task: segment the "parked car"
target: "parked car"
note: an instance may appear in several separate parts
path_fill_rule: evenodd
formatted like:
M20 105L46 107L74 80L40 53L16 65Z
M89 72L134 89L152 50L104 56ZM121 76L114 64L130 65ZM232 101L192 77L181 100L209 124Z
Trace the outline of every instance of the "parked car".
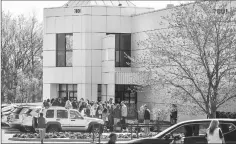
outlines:
M8 125L9 116L17 107L15 104L10 110L9 108L6 112L6 110L1 112L1 124L6 125Z
M17 107L8 117L8 125L12 128L21 128L22 116L23 114L27 114L30 110L30 107L28 106L19 106L21 107Z
M41 106L38 106L34 107L29 109L31 110L27 111L29 112L22 115L21 130L25 131L26 132L30 132L34 131L33 126L32 128L32 123L33 117L38 117L40 110L41 112L43 108Z
M2 110L3 108L9 106L11 104L2 104L1 107Z
M146 138L134 140L127 142L129 144L147 144L145 143L152 144L169 144L173 141L177 142L178 140L180 143L187 144L194 144L198 143L203 144L207 144L207 140L205 136L207 128L208 128L210 123L212 119L206 119L202 120L194 120L181 122L170 127L151 138ZM225 140L227 144L235 144L236 142L236 119L218 119L220 123L220 126L224 135Z
M84 117L80 114L78 110L72 109L67 109L63 107L52 106L47 109L43 109L44 117L46 118L47 124L46 131L49 132L69 131L86 131L91 132L95 130L99 130L102 131L102 125L104 125L104 121L101 119L94 118ZM33 129L36 129L37 127L37 117L34 117L31 121L29 118L26 122L26 119L22 124L23 127L33 127Z

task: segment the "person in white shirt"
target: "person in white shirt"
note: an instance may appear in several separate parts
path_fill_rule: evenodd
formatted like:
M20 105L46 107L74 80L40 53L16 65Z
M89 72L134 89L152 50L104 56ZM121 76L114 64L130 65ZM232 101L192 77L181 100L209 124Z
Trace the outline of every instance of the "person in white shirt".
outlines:
M121 117L122 121L121 119L122 123L122 124L126 124L128 122L126 120L128 112L127 110L127 106L125 104L123 100L121 103ZM122 127L125 129L126 129L126 127Z
M225 142L222 131L219 127L219 121L217 120L212 120L208 129L207 130L207 137L206 135L208 142L208 144L217 144L215 143L220 144L224 144Z
M69 99L66 101L66 103L65 108L68 109L72 109L72 105Z

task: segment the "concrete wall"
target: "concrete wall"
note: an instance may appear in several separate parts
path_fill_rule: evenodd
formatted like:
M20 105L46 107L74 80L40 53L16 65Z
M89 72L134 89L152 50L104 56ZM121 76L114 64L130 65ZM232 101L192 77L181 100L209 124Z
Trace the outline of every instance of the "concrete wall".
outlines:
M102 84L102 77L105 79L110 79L111 75L110 74L102 73L102 38L108 33L131 33L131 15L149 11L153 9L149 8L122 7L88 6L82 6L84 7L62 8L50 8L44 9L44 36L43 57L44 55L43 69L44 75L43 80L45 85L44 88L44 97L51 95L49 85L52 84L77 84L78 86L77 93L79 99L81 97L92 100L97 100L97 84ZM73 33L73 67L56 67L56 33ZM105 70L115 66L113 64L109 64L109 66L105 66ZM74 13L74 9L81 9L81 13ZM114 55L111 55L111 49L108 56L114 58ZM114 86L108 86L110 90L114 89ZM109 91L110 95L114 93Z

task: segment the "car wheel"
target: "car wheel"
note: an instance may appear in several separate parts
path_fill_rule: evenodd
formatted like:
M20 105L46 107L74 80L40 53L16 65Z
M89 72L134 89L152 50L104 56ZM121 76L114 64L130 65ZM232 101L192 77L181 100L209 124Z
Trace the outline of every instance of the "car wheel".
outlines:
M27 132L32 132L33 130L33 128L29 127L24 127L24 131Z
M24 127L20 127L19 130L21 132L26 132Z
M57 125L50 125L48 129L47 128L47 132L51 133L58 132L59 132L59 129Z

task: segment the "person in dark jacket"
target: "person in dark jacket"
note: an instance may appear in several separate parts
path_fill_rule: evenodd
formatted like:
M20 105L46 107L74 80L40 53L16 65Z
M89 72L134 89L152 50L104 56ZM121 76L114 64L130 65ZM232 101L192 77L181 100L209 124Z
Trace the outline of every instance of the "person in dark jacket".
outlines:
M149 124L150 122L150 111L147 107L147 105L145 105L144 108L145 108L144 113L144 124ZM146 135L148 135L150 133L150 129L149 126L144 128L146 129L144 130Z
M171 121L171 124L176 124L177 122L177 106L174 104L173 103L170 117Z
M87 117L91 117L91 106L92 105L88 104L86 110L85 108L85 113Z
M121 109L119 104L117 104L114 110L114 115L113 113L114 119L114 125L117 125L118 122L120 122L121 116Z
M59 97L59 105L57 106L65 107L65 102L61 99Z
M109 136L109 140L107 144L115 144L117 139L117 137L115 133L111 133Z
M76 100L73 100L72 105L73 109L77 109L77 107Z
M57 97L53 102L52 105L53 106L59 106L59 102Z
M113 131L114 119L114 106L112 103L110 107L108 107L109 109L109 114L108 119L109 127L110 131Z
M45 137L46 122L46 120L43 115L43 113L40 113L40 117L38 119L38 127L40 135L41 143L42 144L43 144L43 141Z
M54 98L52 98L50 102L51 102L51 106L53 104L54 100Z

